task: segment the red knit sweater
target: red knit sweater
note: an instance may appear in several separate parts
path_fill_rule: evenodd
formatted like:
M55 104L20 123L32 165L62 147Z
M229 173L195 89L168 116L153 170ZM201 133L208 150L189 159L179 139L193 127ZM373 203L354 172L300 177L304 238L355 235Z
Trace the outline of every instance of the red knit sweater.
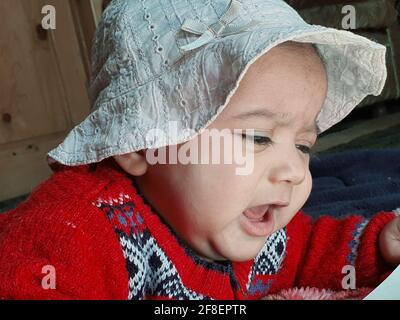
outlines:
M315 223L300 211L287 226L269 237L264 247L255 259L247 262L209 262L202 259L177 236L140 194L132 180L115 162L112 157L97 164L72 167L61 166L49 179L35 189L27 200L14 210L0 216L0 297L7 299L158 299L256 299L283 289L298 286L311 286L321 288L342 289L343 268L346 264L355 266L357 287L366 286L374 287L391 271L379 255L377 241L380 230L395 216L392 212L378 212L369 222L360 216L352 216L339 220L326 216L319 218ZM42 286L43 279L52 273L56 287Z

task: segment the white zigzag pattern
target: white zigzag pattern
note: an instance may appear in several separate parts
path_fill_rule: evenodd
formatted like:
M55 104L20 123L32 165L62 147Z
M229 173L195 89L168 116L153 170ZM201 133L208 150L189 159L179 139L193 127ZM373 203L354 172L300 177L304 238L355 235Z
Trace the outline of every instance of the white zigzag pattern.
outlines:
M138 271L136 274L130 274L129 285L129 294L128 299L143 299L147 293L154 296L161 295L165 295L171 298L198 300L206 299L203 295L197 293L185 287L175 267L163 251L157 244L153 236L146 239L141 236L139 240L136 234L130 238L124 235L120 235L120 242L124 252L124 258L135 265ZM149 262L153 254L157 256L161 262L161 267L157 269L150 268Z
M276 274L279 270L281 266L285 256L286 250L286 244L287 240L286 233L285 229L280 229L268 237L268 238L262 249L255 259L251 272L249 274L248 281L246 286L249 291L253 279L255 275L267 275ZM279 255L276 249L279 244L283 245L282 251Z

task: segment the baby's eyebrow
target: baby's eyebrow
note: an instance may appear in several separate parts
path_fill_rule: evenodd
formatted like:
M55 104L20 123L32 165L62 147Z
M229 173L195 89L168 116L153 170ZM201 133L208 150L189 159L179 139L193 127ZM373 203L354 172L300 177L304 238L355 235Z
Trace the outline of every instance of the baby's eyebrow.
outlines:
M255 110L247 111L233 116L233 118L238 119L246 119L256 117L256 118L260 117L264 117L268 119L278 120L282 125L288 122L283 119L287 119L289 117L289 113L278 113L265 109L257 109Z
M319 135L320 131L319 132L319 128L317 124L316 119L315 119L312 125L308 127L307 127L303 130L302 131L302 132L309 133L309 132L313 133L317 135Z
M256 118L263 117L267 119L276 121L279 125L286 125L290 120L290 113L285 113L275 112L265 109L257 109L255 110L248 111L235 115L233 115L232 118L241 120L245 120L249 118ZM315 133L317 136L319 133L319 129L315 118L313 124L303 129L302 132L307 133Z

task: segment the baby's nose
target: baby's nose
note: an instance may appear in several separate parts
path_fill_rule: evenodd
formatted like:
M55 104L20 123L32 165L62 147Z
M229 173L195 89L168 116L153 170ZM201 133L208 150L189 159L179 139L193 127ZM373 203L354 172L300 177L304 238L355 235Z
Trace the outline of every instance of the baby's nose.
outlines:
M297 185L301 183L305 178L308 163L302 159L297 155L292 153L288 153L283 156L278 157L276 161L269 171L269 178L273 183L282 182L287 182L293 185Z

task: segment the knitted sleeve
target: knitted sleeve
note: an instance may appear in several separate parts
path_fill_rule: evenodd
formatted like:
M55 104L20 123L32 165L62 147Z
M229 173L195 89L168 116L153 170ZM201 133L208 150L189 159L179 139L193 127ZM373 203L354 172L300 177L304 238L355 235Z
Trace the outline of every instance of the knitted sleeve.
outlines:
M6 214L0 221L0 299L126 299L128 295L128 277L122 252L115 234L103 213L96 211L97 208L83 200L65 197L62 201L47 201L43 199L37 203L38 194L18 208Z
M349 289L346 285L358 287L375 287L394 269L383 260L380 254L378 242L380 232L386 224L395 217L394 213L381 211L370 219L354 215L339 219L328 216L322 216L313 223L311 218L299 211L293 222L288 225L287 230L289 239L287 256L284 263L289 264L282 270L290 277L291 273L294 286L305 287L329 288L335 290ZM353 277L352 281L349 277Z

